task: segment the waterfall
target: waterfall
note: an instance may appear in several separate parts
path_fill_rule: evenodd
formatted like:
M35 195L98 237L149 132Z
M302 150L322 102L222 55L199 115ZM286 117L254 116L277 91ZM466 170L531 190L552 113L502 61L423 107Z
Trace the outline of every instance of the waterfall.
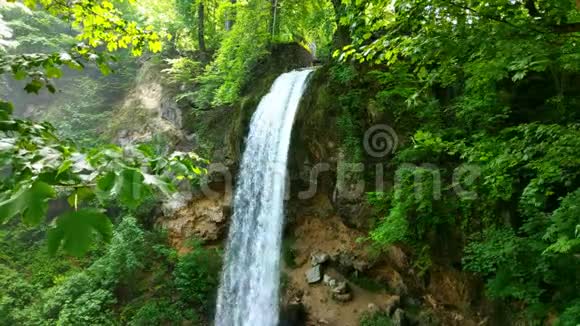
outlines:
M225 264L218 294L215 326L277 326L279 317L279 267L281 250L282 228L284 219L283 204L285 192L286 168L291 132L295 114L306 85L308 76L313 70L301 70L283 74L276 79L270 91L261 101L252 118L244 152L234 198L233 214L225 256Z

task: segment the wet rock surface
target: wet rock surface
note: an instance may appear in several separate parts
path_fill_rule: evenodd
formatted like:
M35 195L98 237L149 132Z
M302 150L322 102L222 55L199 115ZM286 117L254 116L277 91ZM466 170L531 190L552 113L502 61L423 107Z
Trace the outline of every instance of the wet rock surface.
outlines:
M306 272L306 279L309 284L319 283L322 279L322 274L321 267L320 265L316 265L310 269Z

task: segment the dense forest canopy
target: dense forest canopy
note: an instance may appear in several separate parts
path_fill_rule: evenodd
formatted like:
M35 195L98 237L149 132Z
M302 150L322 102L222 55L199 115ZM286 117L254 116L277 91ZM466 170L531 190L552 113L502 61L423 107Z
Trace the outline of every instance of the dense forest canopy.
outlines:
M176 195L184 184L195 187L204 176L207 160L190 151L168 151L170 146L155 139L122 147L112 130L123 99L135 86L144 65L162 66L159 79L176 90L171 100L192 116L225 107L233 109L253 82L253 73L281 43L298 43L315 57L338 115L336 125L319 125L319 129L339 129L341 153L351 162L378 162L363 150L363 132L381 117L397 130L401 145L392 157L382 159L399 181L394 187L366 194L377 218L367 231L367 245L382 256L391 245L403 246L410 254L419 278L427 282L430 270L441 261L442 234L457 234L460 255L454 267L485 282L485 299L504 304L510 323L568 325L580 324L580 2L571 0L174 0L163 1L29 0L0 2L0 221L0 324L47 325L111 324L156 325L190 323L207 324L211 319L221 251L192 239L189 253L181 255L167 243L167 235L152 227L151 219L161 201ZM446 183L438 197L432 194L434 168ZM477 171L476 178L455 179L457 166ZM458 196L455 182L477 196ZM67 207L55 215L50 208L60 200ZM381 325L379 316L365 319L365 325Z

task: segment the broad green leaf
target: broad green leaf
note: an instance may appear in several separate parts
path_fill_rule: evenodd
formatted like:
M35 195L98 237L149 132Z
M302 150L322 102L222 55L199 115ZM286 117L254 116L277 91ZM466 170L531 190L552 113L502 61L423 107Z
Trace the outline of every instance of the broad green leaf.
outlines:
M22 69L18 69L15 73L14 71L14 79L17 80L24 80L27 76L27 75L26 71Z
M47 78L61 78L62 76L62 71L58 68L54 66L49 66L45 68Z
M130 208L135 208L141 203L145 196L146 190L143 182L144 180L143 174L139 170L133 169L126 169L116 178L115 185L115 190L119 197L119 201Z
M27 189L21 189L16 192L12 194L7 198L1 201L0 202L0 223L4 222L16 215L20 213L24 209L25 195Z
M56 197L56 194L53 188L49 185L43 182L35 182L27 192L27 197L25 197L26 201L25 205L27 205L25 210L23 214L23 219L25 223L32 225L36 225L40 223L45 216L48 209L48 201L51 199Z
M44 84L40 81L35 79L31 81L25 86L25 91L29 93L33 93L38 94L43 85Z
M19 190L11 195L8 199L0 202L0 223L3 222L16 215L22 213L24 222L33 225L40 223L46 214L48 206L48 201L56 196L54 189L49 185L43 182L38 181L30 185L24 186Z
M70 168L73 164L74 163L70 160L65 160L61 165L58 170L57 175L57 177L61 175L63 173L70 169Z
M172 184L169 183L154 175L144 173L143 176L144 178L143 183L146 185L154 187L161 191L163 195L168 196L173 192L175 191L175 189Z
M13 105L9 102L1 101L0 99L0 121L5 120L9 120L11 115L13 111Z
M89 201L95 198L95 193L92 189L87 187L83 187L78 189L66 199L71 207L78 207L79 204L83 202Z
M108 217L100 211L95 209L82 209L66 213L57 218L56 222L56 226L48 231L48 249L50 254L54 255L61 247L69 254L79 257L84 255L89 249L94 240L95 233L101 236L105 242L111 241L112 233L112 224Z

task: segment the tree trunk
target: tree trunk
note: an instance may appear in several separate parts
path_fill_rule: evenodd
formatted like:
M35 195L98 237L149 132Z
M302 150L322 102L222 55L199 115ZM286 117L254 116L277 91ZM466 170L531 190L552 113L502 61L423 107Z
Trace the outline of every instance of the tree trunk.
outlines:
M338 49L342 49L343 47L351 43L350 31L348 27L340 24L340 19L344 12L344 8L341 0L332 0L333 7L335 12L337 28L333 37L333 44L334 48Z
M235 12L232 8L227 14L227 15L225 23L225 29L226 31L230 31L232 29L235 19ZM230 0L231 4L234 5L236 4L236 0Z
M273 38L276 34L276 31L278 11L278 0L271 0L271 14L270 29L271 35Z
M205 11L204 4L202 0L199 1L198 10L198 43L199 49L202 53L206 51L205 38L204 32L205 26Z

